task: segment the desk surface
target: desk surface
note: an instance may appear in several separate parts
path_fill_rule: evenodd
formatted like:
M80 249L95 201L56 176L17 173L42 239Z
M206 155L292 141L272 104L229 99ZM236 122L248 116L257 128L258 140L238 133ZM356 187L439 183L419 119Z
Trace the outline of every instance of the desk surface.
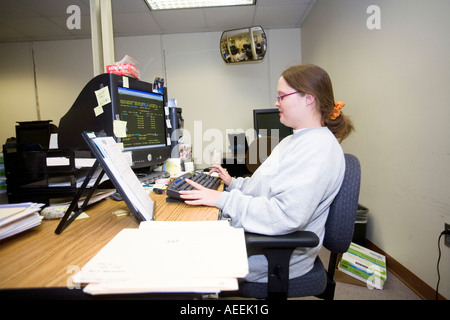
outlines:
M59 236L54 232L60 220L43 220L41 225L17 235L0 241L0 289L13 288L66 287L71 284L71 276L82 267L105 245L120 231L125 228L136 228L140 225L132 215L118 216L112 212L122 209L128 210L125 203L107 199L88 207L85 211L90 218L74 220ZM217 220L219 211L217 208L198 206L189 206L183 203L167 203L164 195L150 194L155 203L155 220L163 221Z

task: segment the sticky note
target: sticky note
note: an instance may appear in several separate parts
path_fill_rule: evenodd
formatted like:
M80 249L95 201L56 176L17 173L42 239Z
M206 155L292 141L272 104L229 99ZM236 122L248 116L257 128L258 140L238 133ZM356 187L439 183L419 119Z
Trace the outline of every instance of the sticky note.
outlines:
M128 210L120 209L115 211L114 211L111 213L119 217L120 216L125 216L129 215L130 212Z
M113 122L113 127L114 135L119 138L127 137L126 136L126 131L127 121L115 120Z
M123 87L125 88L129 88L129 78L125 76L123 76L122 79L123 83Z
M103 106L98 106L94 108L94 112L96 117L103 113Z
M107 86L95 91L96 96L98 104L98 106L103 106L111 102L108 86Z

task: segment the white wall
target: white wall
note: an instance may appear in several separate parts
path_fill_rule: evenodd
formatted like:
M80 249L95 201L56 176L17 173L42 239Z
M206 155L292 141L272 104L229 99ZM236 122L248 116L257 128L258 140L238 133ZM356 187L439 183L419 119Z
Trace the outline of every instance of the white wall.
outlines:
M328 71L333 80L336 99L347 103L343 111L352 117L356 126L356 132L343 143L344 150L358 156L362 165L362 184L360 202L369 208L368 238L427 283L434 288L437 282L438 237L444 226L444 222L450 223L450 128L448 124L450 113L448 94L450 79L450 21L448 17L450 2L446 0L418 1L404 0L386 1L340 0L332 1L320 0L316 5L302 29L302 60L320 65ZM450 248L444 246L441 240L442 258L440 264L441 277L440 293L450 299ZM365 23L370 16L366 11L369 5L378 5L381 10L381 30L369 30Z
M55 125L59 125L59 120L67 111L71 106L84 86L93 76L93 60L90 40L71 40L69 41L57 41L35 42L33 45L35 54L37 86L38 90L40 110L42 120L52 120Z
M168 87L169 97L177 99L178 104L183 110L186 132L191 135L196 161L199 165L209 164L209 149L227 150L227 132L253 130L252 109L273 107L276 95L278 77L287 66L301 62L300 29L284 29L280 30L266 30L268 41L268 51L263 62L243 65L225 65L218 50L221 33L203 33L115 38L115 60L120 60L127 54L137 60L142 80L152 82L155 76L165 77ZM16 44L1 44L0 75L2 97L0 101L1 119L0 138L3 144L7 137L15 136L14 125L15 120L37 120L36 103L31 62L31 47L34 47L34 58L36 62L37 87L42 120L52 120L57 126L60 119L70 107L85 84L93 77L92 64L92 52L90 40L75 40L71 41L52 41ZM25 113L16 107L13 113L6 113L12 101L18 104L17 97L27 102L20 102L21 108L28 108ZM194 122L198 126L194 130ZM216 137L215 142L210 136ZM19 72L14 73L15 67Z
M36 120L37 116L34 81L33 76L31 48L31 43L15 43L13 44L0 44L0 134L2 146L7 138L15 136L15 129L16 121L27 121Z
M221 33L202 33L120 38L115 39L117 61L127 54L139 61L142 79L151 82L154 76L164 76L168 87L169 98L175 98L179 107L183 108L183 115L185 122L185 138L193 144L193 153L196 163L200 165L209 163L209 151L214 148L224 151L229 150L227 133L253 130L252 110L258 108L267 108L274 107L278 77L287 66L301 62L300 37L300 29L285 29L281 30L266 30L268 41L268 51L264 60L259 63L233 65L225 64L220 56L219 45ZM254 137L250 135L249 140Z
M54 124L58 125L60 119L70 107L85 84L93 76L92 65L91 40L75 40L71 41L55 41L28 43L0 43L0 141L3 146L6 138L15 136L15 129L16 121L31 121L39 119L38 112L41 120L53 120ZM36 82L33 73L33 59L36 73Z

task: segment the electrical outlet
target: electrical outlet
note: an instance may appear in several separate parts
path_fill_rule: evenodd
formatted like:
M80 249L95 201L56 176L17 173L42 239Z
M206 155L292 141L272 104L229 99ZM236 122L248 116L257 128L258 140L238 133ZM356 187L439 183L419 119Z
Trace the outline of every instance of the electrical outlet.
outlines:
M450 234L447 234L444 236L445 240L444 242L446 246L450 247ZM445 231L449 231L450 233L450 224L445 223Z

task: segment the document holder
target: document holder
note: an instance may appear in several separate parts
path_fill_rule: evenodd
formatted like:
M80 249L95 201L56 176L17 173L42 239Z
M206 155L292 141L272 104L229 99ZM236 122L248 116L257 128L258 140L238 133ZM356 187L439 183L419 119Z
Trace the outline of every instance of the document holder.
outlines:
M114 159L110 158L106 161L105 156L94 141L95 138L106 137L101 133L97 134L90 132L83 132L82 136L91 151L95 155L96 160L75 196L55 231L56 234L59 234L84 211L92 195L98 186L105 172L126 204L128 208L138 222L144 221L153 220L153 203L149 196L145 199L143 194L138 192L140 190L133 190L128 183L124 183L125 179L121 176L121 172L114 169L111 163L114 164ZM87 186L99 165L101 168L101 172L98 177L93 186L89 191L84 201L79 208L78 203L81 196L86 190ZM137 183L141 186L136 176L133 175ZM150 208L146 207L145 204L150 204Z

